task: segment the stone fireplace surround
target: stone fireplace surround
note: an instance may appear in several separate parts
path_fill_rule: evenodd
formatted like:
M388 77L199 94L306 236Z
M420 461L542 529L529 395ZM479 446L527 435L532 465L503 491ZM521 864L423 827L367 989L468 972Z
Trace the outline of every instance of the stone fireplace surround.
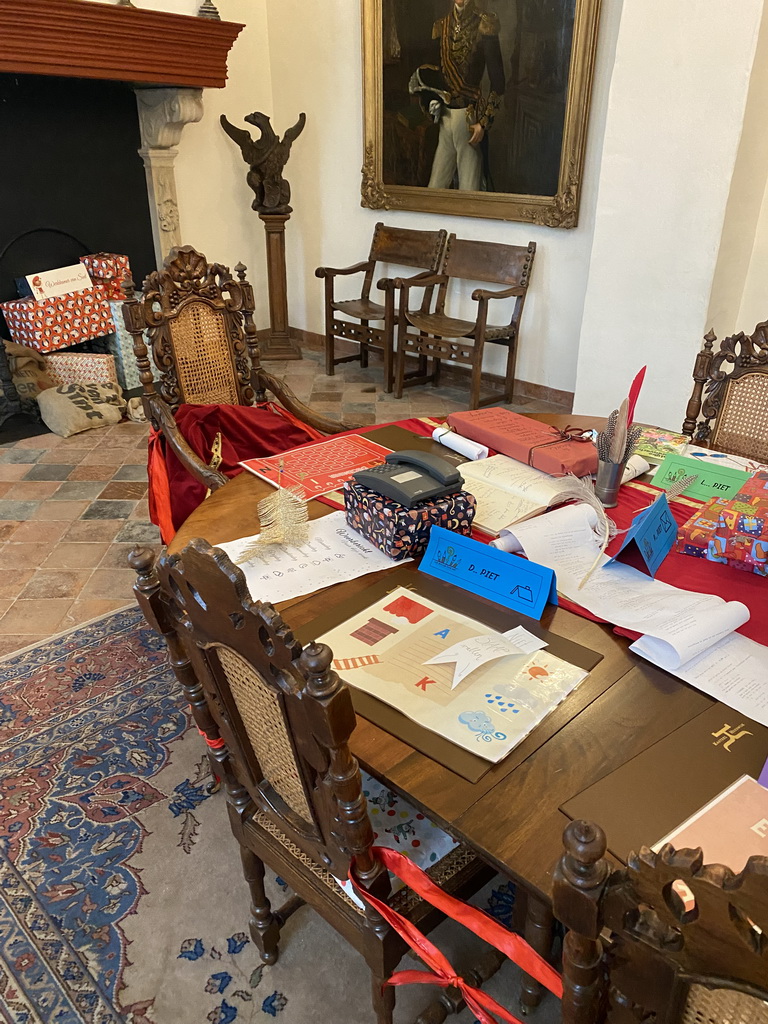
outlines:
M184 126L203 118L203 88L224 88L227 77L227 54L244 26L208 16L196 17L79 0L2 0L0 7L0 72L99 79L131 83L136 92L142 144L140 152L145 167L156 258L159 266L172 247L181 244L174 164Z

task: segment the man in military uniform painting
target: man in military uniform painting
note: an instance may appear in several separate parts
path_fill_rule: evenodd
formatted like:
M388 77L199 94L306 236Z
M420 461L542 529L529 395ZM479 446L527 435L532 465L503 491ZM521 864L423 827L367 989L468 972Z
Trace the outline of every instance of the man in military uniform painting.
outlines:
M439 137L429 182L430 188L449 188L457 173L459 190L480 190L483 176L483 160L481 144L492 123L505 89L505 80L499 38L499 20L495 14L480 9L478 0L454 0L451 11L433 24L432 37L439 45L440 66L422 65L411 79L410 91L419 94L422 102L439 125ZM481 89L482 78L487 69L491 92L484 98Z

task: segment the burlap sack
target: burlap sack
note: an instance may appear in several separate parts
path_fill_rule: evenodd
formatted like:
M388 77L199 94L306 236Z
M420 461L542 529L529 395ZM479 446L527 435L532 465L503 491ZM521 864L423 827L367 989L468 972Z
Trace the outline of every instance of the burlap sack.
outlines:
M119 386L108 384L69 384L46 390L40 393L38 401L43 421L51 431L65 437L90 429L118 423L122 418L126 404Z
M55 386L47 371L45 357L40 353L31 348L8 340L2 339L6 352L13 382L21 399L35 399L43 391Z

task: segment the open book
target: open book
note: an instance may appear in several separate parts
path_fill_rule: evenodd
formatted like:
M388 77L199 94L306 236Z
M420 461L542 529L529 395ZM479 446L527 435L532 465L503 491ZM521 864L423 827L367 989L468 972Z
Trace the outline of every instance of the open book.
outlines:
M499 454L486 459L466 463L460 467L465 483L463 488L475 496L477 503L474 525L480 529L497 536L502 529L535 516L569 498L573 483L565 478L556 478L509 457Z

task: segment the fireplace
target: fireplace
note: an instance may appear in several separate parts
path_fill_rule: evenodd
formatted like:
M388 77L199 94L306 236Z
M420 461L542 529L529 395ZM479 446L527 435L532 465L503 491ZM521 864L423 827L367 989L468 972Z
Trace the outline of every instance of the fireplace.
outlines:
M217 20L212 3L204 4L200 18L78 0L3 0L0 6L0 137L3 151L0 196L0 302L16 297L16 278L74 263L86 252L107 251L129 255L134 278L140 281L181 239L173 164L184 125L202 117L204 88L225 86L227 55L242 26ZM13 403L13 390L0 366L0 382L6 399ZM9 336L0 321L0 335ZM8 434L10 420L0 432Z

